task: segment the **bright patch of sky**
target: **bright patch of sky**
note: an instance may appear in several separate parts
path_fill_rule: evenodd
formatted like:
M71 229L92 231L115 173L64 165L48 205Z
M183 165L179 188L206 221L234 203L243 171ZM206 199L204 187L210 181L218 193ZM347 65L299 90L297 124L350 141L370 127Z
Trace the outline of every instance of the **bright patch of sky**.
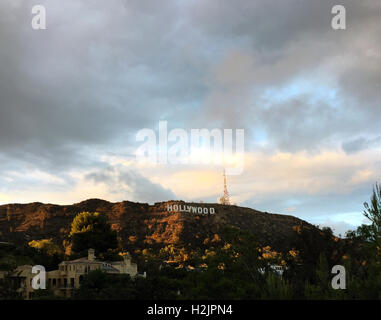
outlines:
M369 220L365 218L362 212L349 212L345 213L336 214L328 215L322 215L311 217L310 215L308 218L308 222L316 225L323 226L321 227L327 226L331 227L336 235L344 235L346 231L351 230L356 230L358 225L365 224L369 224ZM299 217L303 219L303 215Z
M312 79L304 78L300 78L289 82L288 84L280 88L267 88L261 97L265 103L271 104L274 103L281 103L302 96L308 96L309 101L313 102L320 101L324 101L330 103L332 107L338 107L338 96L337 91L334 87L325 85L321 82Z

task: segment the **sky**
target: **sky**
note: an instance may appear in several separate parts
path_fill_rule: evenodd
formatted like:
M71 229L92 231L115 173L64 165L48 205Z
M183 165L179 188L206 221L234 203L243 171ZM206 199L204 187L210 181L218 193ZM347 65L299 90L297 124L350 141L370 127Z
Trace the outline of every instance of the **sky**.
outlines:
M369 200L374 183L381 180L381 2L376 0L307 0L210 0L206 1L128 0L1 0L0 9L0 204L37 202L71 204L95 197L115 202L125 200L151 203L175 199L190 201L216 202L223 192L222 165L183 165L143 163L136 160L135 153L141 143L136 140L137 131L146 128L157 130L159 121L167 121L169 129L182 128L188 132L193 128L245 129L244 171L239 175L228 176L228 188L232 201L239 205L264 211L293 215L320 226L331 226L337 235L367 222L363 215L363 203ZM346 30L335 30L331 28L332 7L337 4L345 5L346 13ZM31 26L33 5L43 5L46 9L47 30L34 30Z

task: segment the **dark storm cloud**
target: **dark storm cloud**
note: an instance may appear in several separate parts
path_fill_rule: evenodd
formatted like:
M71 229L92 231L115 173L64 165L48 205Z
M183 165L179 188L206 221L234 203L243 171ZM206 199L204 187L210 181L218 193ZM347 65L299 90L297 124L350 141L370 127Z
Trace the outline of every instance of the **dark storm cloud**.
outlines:
M83 146L106 146L124 139L123 144L130 143L136 131L146 126L155 124L164 113L171 114L171 106L185 104L195 99L205 90L198 80L203 72L194 67L203 65L197 61L197 55L187 57L187 49L191 50L184 41L175 42L177 30L177 9L168 2L134 2L110 1L106 6L103 1L68 1L61 3L50 1L40 1L46 6L48 14L48 30L34 31L30 26L31 17L30 13L31 5L27 0L0 3L1 20L0 25L0 64L1 68L0 81L0 149L3 154L24 156L28 161L40 157L53 164L65 163L70 166L76 158L85 156L81 153Z
M197 2L192 9L193 18L197 24L212 36L224 38L229 42L229 39L238 41L246 38L249 40L248 44L253 48L260 51L265 50L268 57L268 61L271 62L273 57L279 54L279 50L288 45L291 41L295 41L304 36L314 36L318 33L325 33L330 30L330 12L333 5L338 4L334 1L301 1L297 0L279 1L275 0L261 1L250 1L240 0L233 2L226 0L219 1L215 0L204 2Z
M352 139L363 133L378 136L381 123L380 118L380 110L381 60L381 40L381 3L373 1L341 1L347 11L347 31L334 31L331 27L331 8L337 1L291 1L278 1L209 1L195 6L193 15L199 26L212 40L225 42L225 54L214 69L213 85L204 114L227 127L231 126L256 127L264 128L272 145L283 150L294 151L327 147L333 140L337 141ZM263 101L262 95L269 88L276 94L285 88L291 82L296 80L307 82L313 80L315 85L324 84L337 93L335 100L328 103L323 99L317 103L314 88L307 93L303 92L281 102L273 101ZM268 102L265 106L261 102Z
M3 154L23 156L28 161L41 157L44 163L75 165L77 157L85 157L81 152L83 146L105 146L121 143L128 144L133 142L137 130L155 125L160 118L170 119L174 125L205 127L207 123L227 127L249 127L255 125L263 127L274 145L290 151L307 148L308 143L314 147L338 135L358 135L363 123L379 113L380 59L380 5L372 1L346 1L348 29L342 32L333 31L330 26L331 10L336 1L209 1L205 2L145 1L111 1L106 4L102 1L40 1L48 10L48 30L35 32L30 26L31 4L27 1L13 1L2 1L0 8L2 18L0 22L0 94L1 98L0 119L0 147ZM285 103L285 108L275 103L265 110L257 103L266 88L277 90L296 77L311 77L320 67L329 73L329 62L339 61L348 59L347 66L337 71L337 90L345 99L345 106L333 112L330 106L319 106L309 102L309 97L301 96ZM366 133L375 134L379 127L379 120L374 119ZM311 125L316 119L321 126ZM336 72L336 66L332 64L332 72Z

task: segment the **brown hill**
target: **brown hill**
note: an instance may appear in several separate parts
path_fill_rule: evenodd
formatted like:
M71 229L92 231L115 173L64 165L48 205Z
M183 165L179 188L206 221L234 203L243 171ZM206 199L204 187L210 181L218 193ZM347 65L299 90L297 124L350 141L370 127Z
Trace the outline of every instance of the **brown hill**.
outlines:
M107 215L112 228L116 230L123 246L127 248L132 245L142 248L153 246L163 246L169 244L190 244L195 247L200 246L208 239L219 233L225 226L234 226L251 232L261 245L268 245L280 249L284 248L295 233L295 226L301 225L315 228L306 222L293 216L267 213L244 207L213 204L195 203L186 203L182 201L170 201L157 203L153 205L126 201L114 203L98 199L92 199L71 205L58 205L38 203L22 204L10 204L0 206L0 240L17 244L23 244L31 240L37 240L47 238L54 238L55 242L66 247L71 223L75 215L83 211L97 212L103 212ZM189 206L208 208L214 208L216 214L196 214L188 212L172 211L167 211L167 205L182 205L182 211Z

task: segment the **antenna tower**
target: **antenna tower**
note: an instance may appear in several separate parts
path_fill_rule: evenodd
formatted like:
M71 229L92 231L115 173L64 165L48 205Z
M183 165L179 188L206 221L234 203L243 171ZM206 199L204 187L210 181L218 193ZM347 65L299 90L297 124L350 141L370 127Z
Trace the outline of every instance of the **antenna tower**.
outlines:
M219 203L225 205L230 205L230 197L227 188L226 176L225 169L223 173L224 181L224 193L222 197L220 198Z

